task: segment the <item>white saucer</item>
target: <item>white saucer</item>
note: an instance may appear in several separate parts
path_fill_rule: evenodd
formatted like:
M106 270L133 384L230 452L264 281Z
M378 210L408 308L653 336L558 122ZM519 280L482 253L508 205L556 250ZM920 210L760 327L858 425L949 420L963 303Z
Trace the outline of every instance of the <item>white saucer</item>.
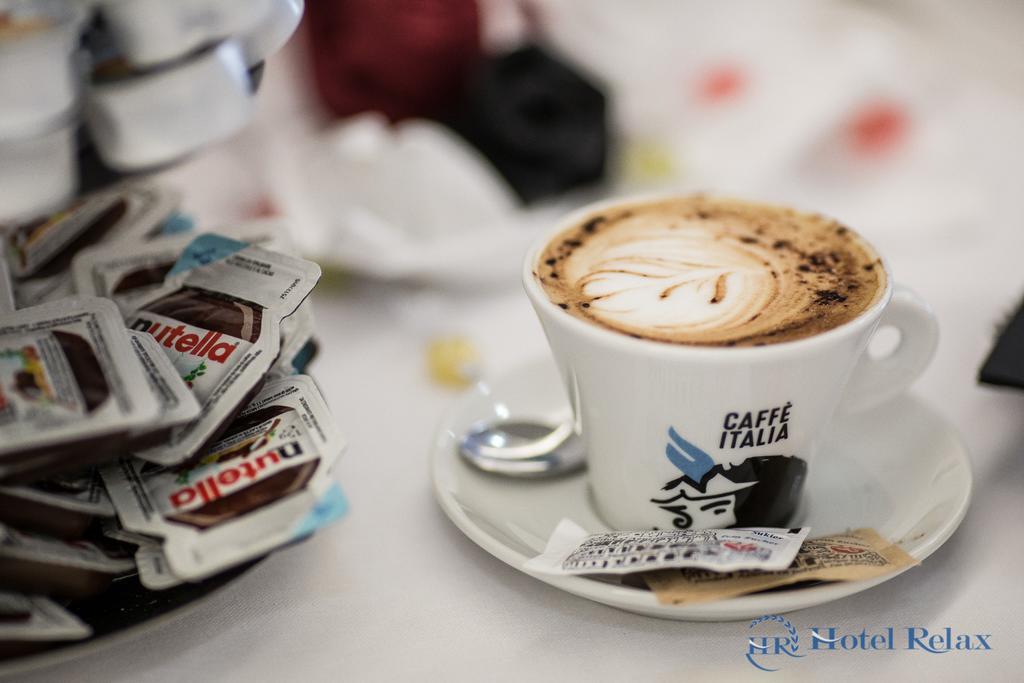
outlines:
M972 475L967 451L955 429L918 398L906 395L870 412L837 418L810 469L801 524L811 527L811 537L862 527L874 527L885 537L898 540L899 545L919 561L929 556L951 536L966 513L971 495ZM584 473L551 480L515 480L477 471L462 461L456 451L457 437L478 420L509 417L534 418L554 424L568 416L568 407L552 361L546 358L528 364L494 381L490 386L465 393L445 416L432 447L432 472L436 499L454 524L483 549L521 572L526 561L541 552L558 521L567 516L591 533L608 530L590 504ZM660 605L651 592L600 579L533 575L539 580L584 598L636 613L670 619L707 621L744 619L814 606L857 593L892 578L894 574L867 581L826 584L798 590L777 591L699 605L677 606Z

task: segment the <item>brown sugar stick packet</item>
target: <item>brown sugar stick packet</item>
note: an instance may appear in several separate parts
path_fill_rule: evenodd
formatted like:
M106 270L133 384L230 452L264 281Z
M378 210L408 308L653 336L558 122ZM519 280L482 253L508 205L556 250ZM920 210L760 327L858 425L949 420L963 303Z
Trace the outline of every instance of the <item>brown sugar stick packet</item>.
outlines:
M845 533L805 541L791 566L786 569L777 571L746 570L727 572L716 572L696 569L668 570L644 573L643 579L661 604L683 605L726 599L788 585L809 581L853 581L869 579L903 570L920 563L898 546L881 537L872 529L864 528Z

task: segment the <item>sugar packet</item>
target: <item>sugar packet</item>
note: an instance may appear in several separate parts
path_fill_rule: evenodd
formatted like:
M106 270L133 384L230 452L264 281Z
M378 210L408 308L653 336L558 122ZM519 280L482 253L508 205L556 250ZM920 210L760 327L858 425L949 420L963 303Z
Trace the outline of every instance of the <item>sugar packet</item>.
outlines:
M692 569L657 571L644 574L643 578L661 604L690 604L725 599L787 585L809 581L851 581L864 580L899 571L916 565L920 562L891 542L883 538L874 529L858 529L847 533L807 540L790 566L773 571L736 571L723 573Z
M554 575L601 574L626 574L659 569L697 567L716 572L758 568L775 569L790 566L810 528L788 529L764 528L730 529L686 529L616 532L589 535L571 520L563 519L552 534L543 553L524 563L525 571Z

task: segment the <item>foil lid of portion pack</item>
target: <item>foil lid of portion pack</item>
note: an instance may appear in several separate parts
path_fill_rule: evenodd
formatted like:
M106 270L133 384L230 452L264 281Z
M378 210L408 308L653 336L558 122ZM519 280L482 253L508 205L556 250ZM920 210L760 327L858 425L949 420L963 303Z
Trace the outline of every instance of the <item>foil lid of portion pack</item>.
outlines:
M127 530L122 525L115 515L115 517L103 520L100 525L102 534L105 538L113 540L123 544L127 544L137 546L159 542L155 537Z
M77 617L50 599L40 596L29 596L6 591L0 591L0 642L37 642L72 640L77 640L89 637L92 633L92 629Z
M129 331L129 341L143 369L148 384L160 407L157 418L149 425L141 430L136 430L135 434L155 431L160 432L192 421L199 415L200 407L197 399L186 383L182 379L167 355L152 336L141 332Z
M16 307L13 284L7 259L0 254L0 314L14 311Z
M0 563L6 560L19 560L58 569L63 568L84 570L117 576L130 572L134 569L134 562L129 558L113 556L94 544L86 541L66 541L46 536L22 532L0 524Z
M92 467L73 476L56 476L43 479L21 486L0 486L0 523L5 523L25 531L36 532L66 539L82 538L96 520L113 518L114 510L97 471Z
M320 268L314 263L214 235L201 235L188 245L160 288L141 301L125 320L131 329L152 335L201 404L201 416L184 426L174 429L167 443L136 453L143 459L165 465L181 463L192 458L222 430L257 389L279 355L282 319L292 314L310 292L320 277Z
M16 301L21 306L28 306L66 296L74 292L70 269L73 256L81 248L107 240L131 238L142 239L158 233L160 224L173 210L179 200L178 194L160 187L141 185L123 185L84 196L64 210L50 216L8 228L5 243L7 256L15 282Z
M314 332L314 319L311 300L307 299L296 309L294 313L283 320L281 327L281 345L278 359L271 370L272 375L276 377L282 377L295 374L304 374L317 351L316 343L313 338Z
M96 517L113 517L115 513L98 472L92 467L72 476L53 476L23 486L0 486L0 500L17 500L30 503L34 503L56 510L65 510ZM0 508L0 521L3 521L5 511Z
M115 455L125 444L119 440L133 430L143 428L157 417L158 403L147 385L143 371L129 345L128 336L116 307L110 301L89 297L75 297L5 315L0 322L0 481L45 465L46 469L69 469Z
M165 590L186 582L172 572L168 564L162 546L159 542L149 542L147 543L139 544L134 557L139 576L140 583L149 590L156 591Z
M166 467L127 458L101 471L123 528L163 539L163 550L172 573L184 580L194 580L259 556L310 533L325 518L324 505L330 505L337 518L343 511L325 495L335 487L330 471L345 444L315 383L307 376L295 376L269 382L230 425L222 437L189 466Z
M102 531L106 537L136 546L134 558L140 583L147 589L155 591L165 590L189 582L173 572L167 560L162 540L127 530L122 527L117 519L105 520ZM316 504L314 510L304 518L304 525L296 529L296 537L303 538L341 518L347 512L347 502L338 484L334 483ZM245 562L256 558L240 553L238 562ZM188 581L198 581L202 578L195 578Z
M80 293L112 298L125 313L133 312L137 301L160 287L173 266L196 235L191 232L149 240L128 239L83 249L74 257L72 268L75 290ZM270 250L291 254L295 250L287 235L287 228L278 221L256 220L228 224L210 232Z
M78 293L111 298L124 313L131 313L133 301L150 293L159 288L172 267L194 236L185 234L155 239L151 241L125 240L83 249L75 257L71 266L75 289Z

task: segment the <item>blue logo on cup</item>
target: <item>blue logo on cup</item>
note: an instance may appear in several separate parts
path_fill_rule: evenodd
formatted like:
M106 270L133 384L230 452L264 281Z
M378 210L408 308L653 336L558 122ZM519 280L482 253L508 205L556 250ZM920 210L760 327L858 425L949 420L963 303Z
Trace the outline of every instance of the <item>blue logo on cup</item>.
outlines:
M682 472L682 476L669 482L662 490L671 493L664 497L649 499L656 505L674 516L672 523L677 528L727 527L737 524L736 510L737 495L755 485L757 481L733 481L728 476L705 451L682 437L674 428L670 427L668 431L669 440L665 448L667 459Z
M737 463L717 463L709 453L683 436L674 426L669 426L664 452L667 459L681 475L667 482L656 497L649 498L650 502L671 515L671 525L679 529L699 528L720 528L736 526L786 526L793 511L806 473L806 462L796 456L762 455L749 457ZM751 424L756 424L756 418L747 417ZM769 416L772 412L765 410L759 412Z
M705 475L715 466L715 461L705 452L679 435L673 426L668 429L669 441L666 445L666 455L670 462L674 465L686 476L694 481L701 481Z

